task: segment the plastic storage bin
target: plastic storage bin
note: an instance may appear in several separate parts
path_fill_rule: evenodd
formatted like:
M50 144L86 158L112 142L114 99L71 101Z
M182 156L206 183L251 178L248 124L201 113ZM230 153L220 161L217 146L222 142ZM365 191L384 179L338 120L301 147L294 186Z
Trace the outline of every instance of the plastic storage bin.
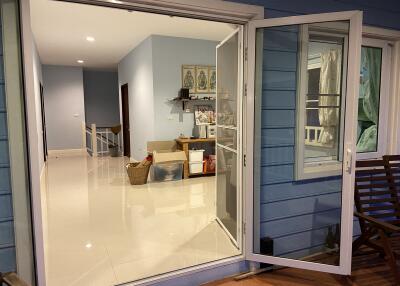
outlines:
M183 169L183 163L179 162L174 162L176 163L166 163L154 165L153 163L153 175L154 181L159 181L157 182L166 181L171 181L180 180L182 179Z
M192 163L199 163L203 161L203 158L204 150L189 150L189 162Z
M195 163L189 163L189 170L190 174L199 174L203 173L203 162L197 162Z

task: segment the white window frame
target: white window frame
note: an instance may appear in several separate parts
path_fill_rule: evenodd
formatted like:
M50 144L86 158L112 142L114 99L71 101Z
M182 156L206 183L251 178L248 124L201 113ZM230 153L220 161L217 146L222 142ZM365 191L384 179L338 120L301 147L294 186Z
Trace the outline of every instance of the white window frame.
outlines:
M305 162L304 157L305 146L304 133L306 122L306 95L308 91L308 55L309 33L304 28L301 33L301 51L299 61L299 67L301 71L298 76L299 87L297 91L296 102L296 141L295 176L296 180L302 180L328 176L336 176L342 174L342 160L324 160L312 162ZM345 105L343 102L343 97L346 93L346 81L343 80L341 89L340 108L340 132L338 142L343 142L344 123ZM344 41L342 54L345 58L342 59L343 64L342 69L342 74L347 74L347 67L348 35L338 31L337 37L343 37ZM338 157L342 158L343 151L341 147L338 151ZM324 32L313 32L313 34L317 34L324 35ZM328 36L332 36L331 32Z
M377 147L377 151L369 152L357 152L356 158L359 160L379 158L387 153L388 131L387 127L388 123L389 114L390 86L392 85L391 78L391 56L392 54L390 45L392 44L389 41L363 37L362 47L363 46L378 48L382 48L381 76L380 87L379 110L379 116L377 130L378 130Z
M381 80L379 106L378 134L377 151L369 152L356 153L356 159L361 160L379 158L387 153L387 144L390 139L388 136L388 128L390 93L390 88L392 84L391 71L392 48L391 47L392 43L386 40L376 39L365 36L363 36L362 42L362 46L382 48ZM305 118L305 114L301 112L297 112L297 127L296 162L296 180L317 178L323 176L335 176L340 175L341 169L341 161L334 162L332 161L318 161L314 163L304 163L304 153L305 143L302 139L304 136ZM305 110L305 95L307 87L307 77L303 76L300 80L300 86L297 104L298 111ZM344 105L342 105L341 120L341 125L340 133L343 134L343 123ZM342 94L344 94L346 87L344 82L342 89ZM301 62L303 73L304 74L304 58ZM346 66L343 66L344 72L346 72Z

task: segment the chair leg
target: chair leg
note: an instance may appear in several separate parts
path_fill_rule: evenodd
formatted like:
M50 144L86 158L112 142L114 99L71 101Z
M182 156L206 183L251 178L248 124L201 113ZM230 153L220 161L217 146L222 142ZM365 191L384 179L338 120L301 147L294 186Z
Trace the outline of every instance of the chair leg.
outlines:
M394 276L395 276L395 280L397 285L400 285L400 274L397 267L396 259L391 247L390 242L386 234L383 230L379 230L379 234L381 242L383 247L390 267Z
M370 235L366 234L361 234L360 238L359 236L356 240L354 240L352 248L353 253L357 251L370 237Z

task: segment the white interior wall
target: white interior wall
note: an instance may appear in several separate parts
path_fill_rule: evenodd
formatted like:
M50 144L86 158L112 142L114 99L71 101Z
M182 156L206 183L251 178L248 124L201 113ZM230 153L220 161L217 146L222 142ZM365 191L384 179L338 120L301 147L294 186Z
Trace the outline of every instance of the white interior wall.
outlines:
M172 103L168 100L178 96L178 92L182 86L181 71L183 65L195 65L216 66L216 47L219 42L213 41L175 37L151 35L152 43L154 90L155 128L155 140L173 140L182 134L189 137L193 135L194 119L194 112L184 112L182 106L181 102ZM192 102L187 105L193 111L195 107ZM208 96L205 94L199 94L199 96ZM201 105L212 105L203 103Z
M173 140L181 134L192 137L194 124L194 112L183 112L181 103L170 103L169 99L176 97L181 87L181 71L182 65L216 65L216 47L219 42L186 38L152 35L145 40L120 61L118 67L119 87L128 82L129 97L131 157L135 160L142 160L147 154L147 142L153 140Z
M51 66L43 65L43 78L45 107L46 125L47 145L49 150L57 150L82 149L82 122L85 122L83 78L83 69L79 67Z
M118 66L119 93L122 85L128 83L129 99L130 138L131 146L131 157L135 160L141 160L147 155L147 141L154 140L154 124L153 79L152 54L152 45L151 38L147 38L138 46L122 59ZM122 108L120 113L122 119Z
M37 47L33 39L33 68L34 90L34 98L36 114L35 113L36 118L38 142L37 149L38 147L38 155L40 159L39 163L40 167L40 170L42 170L44 163L43 134L42 121L42 116L41 118L42 111L40 93L40 83L43 83L42 67L40 58L37 49Z

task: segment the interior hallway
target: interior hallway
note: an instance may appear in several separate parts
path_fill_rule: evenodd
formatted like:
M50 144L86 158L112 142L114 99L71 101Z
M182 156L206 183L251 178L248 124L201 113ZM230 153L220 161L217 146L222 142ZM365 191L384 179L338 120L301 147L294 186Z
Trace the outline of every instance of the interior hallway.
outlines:
M94 158L86 156L52 158L48 160L43 179L42 198L45 227L45 239L47 274L48 286L93 285L100 286L114 285L235 255L238 251L215 221L215 177L204 177L172 182L155 183L139 186L130 186L124 167L128 159L123 158Z

